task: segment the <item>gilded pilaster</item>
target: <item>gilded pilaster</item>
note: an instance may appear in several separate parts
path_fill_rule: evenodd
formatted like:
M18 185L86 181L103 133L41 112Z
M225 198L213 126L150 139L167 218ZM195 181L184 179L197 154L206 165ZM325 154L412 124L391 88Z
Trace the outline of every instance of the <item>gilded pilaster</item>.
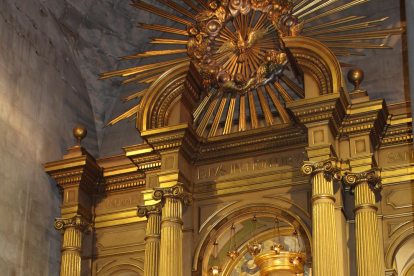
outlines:
M154 204L156 205L140 206L138 208L138 216L142 217L146 216L148 220L147 223L145 242L145 253L144 272L144 276L155 276L162 275L159 272L159 263L161 235L161 218L162 208L161 204Z
M54 225L55 229L62 231L63 235L62 249L61 264L60 276L81 276L81 255L82 251L81 249L82 233L86 234L90 234L92 231L92 225L81 220L81 216L78 215L74 217L69 219L61 219L63 218L56 219Z
M183 204L190 205L193 203L190 194L186 193L182 185L176 185L176 186L165 188L154 188L153 200L162 200L163 204L161 226L161 245L160 252L159 275L179 276L183 276L183 253L182 249L183 237L182 227L183 223L182 218L182 208Z
M310 180L312 187L312 197L311 201L312 205L313 250L313 271L314 275L325 276L339 275L339 267L335 213L334 205L335 201L333 187L333 181L340 179L339 163L336 159L332 158L327 160L319 162L304 161L302 168L302 173L310 176Z
M349 186L350 186L355 195L355 207L354 211L355 215L356 237L356 255L358 276L382 276L384 275L381 257L380 241L379 237L377 217L377 208L375 205L375 192L381 191L382 187L380 173L380 169L372 169L367 171L359 173L347 173L344 177L344 183Z

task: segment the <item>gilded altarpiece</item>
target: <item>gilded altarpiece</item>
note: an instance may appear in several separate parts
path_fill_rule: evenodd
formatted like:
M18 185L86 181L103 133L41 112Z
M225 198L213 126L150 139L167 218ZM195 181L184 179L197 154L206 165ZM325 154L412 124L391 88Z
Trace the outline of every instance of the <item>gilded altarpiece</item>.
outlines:
M185 49L146 52L124 58L128 59L187 53L188 57L173 59L124 70L102 74L102 78L132 76L123 83L145 81L150 87L123 100L141 99L137 106L112 121L109 125L132 116L145 143L123 147L124 154L94 160L80 144L87 131L81 127L75 128L74 134L78 141L61 160L44 164L47 173L55 179L62 195L62 217L56 219L55 227L63 233L62 262L62 275L131 276L135 275L158 276L204 276L213 274L212 267L219 267L222 276L255 275L280 275L281 266L266 266L258 260L273 250L276 237L287 254L296 253L303 257L286 259L286 275L328 276L333 275L397 275L396 259L405 242L413 238L414 185L413 167L414 161L411 111L407 103L388 105L383 99L371 100L366 91L360 89L364 71L358 69L351 70L347 77L355 86L355 91L347 92L338 56L353 53L330 41L388 37L404 30L396 29L312 38L323 27L305 25L327 14L311 15L335 1L327 1L323 7L304 5L303 1L184 1L180 4L166 0L160 2L192 22L141 1L133 1L133 6L185 25L185 30L153 24L141 24L142 28L184 36L186 40L161 38L153 39L155 44L187 45ZM362 29L379 20L337 27L339 23L351 22L358 19L346 17L323 26L337 28L331 32ZM253 238L262 246L262 253L255 256L248 247ZM365 1L351 1L350 4L331 9L329 15L360 4ZM367 43L353 44L355 48L382 48L386 46Z

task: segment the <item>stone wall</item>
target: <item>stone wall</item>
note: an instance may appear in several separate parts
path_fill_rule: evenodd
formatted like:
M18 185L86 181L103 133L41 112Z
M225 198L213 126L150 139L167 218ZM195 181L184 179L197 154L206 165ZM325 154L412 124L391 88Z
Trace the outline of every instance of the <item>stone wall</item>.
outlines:
M43 0L0 0L0 130L1 135L0 146L0 274L5 276L28 275L54 276L59 275L60 259L60 233L53 228L54 219L60 216L59 206L61 202L61 197L53 180L46 175L42 163L61 159L67 149L76 143L71 131L77 123L86 126L89 132L83 144L95 157L98 153L96 129L91 104L84 80L81 74L72 50L59 25Z

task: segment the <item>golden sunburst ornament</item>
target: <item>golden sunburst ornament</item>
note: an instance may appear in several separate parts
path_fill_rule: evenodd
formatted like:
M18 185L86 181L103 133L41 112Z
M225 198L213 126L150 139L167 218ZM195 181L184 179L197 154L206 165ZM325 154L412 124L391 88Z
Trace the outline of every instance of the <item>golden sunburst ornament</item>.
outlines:
M250 128L259 128L257 106L261 108L266 125L290 122L290 118L282 103L304 98L302 72L288 48L284 47L283 38L291 36L302 36L311 37L326 45L336 56L364 55L351 49L388 49L387 45L370 43L371 39L384 39L392 35L401 34L404 30L400 28L370 31L360 31L374 27L388 18L381 18L367 21L365 16L349 16L319 24L312 24L318 20L365 3L371 0L356 0L331 8L338 0L184 0L179 4L171 0L157 0L164 6L182 15L178 16L151 5L143 1L132 1L132 6L178 23L183 28L177 28L156 24L139 23L141 28L182 36L184 39L153 38L150 43L176 45L178 49L145 52L130 56L123 57L123 59L135 59L159 56L171 56L172 58L162 62L101 74L101 79L113 77L126 77L122 84L133 82L150 84L156 80L166 71L178 65L189 65L191 61L202 76L204 92L206 96L199 104L193 115L198 135L211 137L216 135L225 107L227 111L222 134L231 133L233 121L238 120L239 124L238 131L247 130L246 117L250 118ZM137 113L140 106L138 105L106 124L112 125ZM146 89L125 98L124 102L144 96L147 92ZM234 118L236 101L239 107L238 118ZM187 52L187 57L173 57ZM293 71L289 78L286 70ZM279 119L275 121L274 114L278 115Z

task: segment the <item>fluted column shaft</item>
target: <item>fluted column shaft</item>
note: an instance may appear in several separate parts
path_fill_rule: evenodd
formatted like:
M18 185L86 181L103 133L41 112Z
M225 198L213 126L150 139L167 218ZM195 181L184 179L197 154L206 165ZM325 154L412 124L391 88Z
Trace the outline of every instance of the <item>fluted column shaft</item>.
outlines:
M344 179L345 184L350 185L355 195L355 207L356 245L356 256L358 276L384 276L384 273L381 258L381 254L377 215L377 208L375 205L375 192L381 189L379 170L372 170L367 172L355 174L351 173L346 175Z
M74 218L68 219L56 219L55 224L55 228L62 231L63 233L62 251L61 264L60 276L81 276L81 255L82 251L81 249L82 233L88 234L91 233L92 228L90 224L85 223L82 221L80 216L75 216Z
M139 216L147 216L147 224L145 242L145 251L144 272L144 276L155 276L162 275L159 272L160 241L161 227L161 204L155 204L157 205L143 206L139 206L138 213Z
M182 217L182 208L183 204L191 204L192 201L189 195L183 189L182 185L178 185L170 188L156 188L153 195L153 199L162 199L163 203L161 226L161 241L160 252L159 275L178 276L183 276L183 252L182 247L183 239L182 224L183 226Z
M312 187L312 231L313 235L312 239L313 247L313 274L319 276L328 276L339 275L339 267L335 213L334 205L335 201L333 190L333 182L334 178L339 178L338 166L335 159L319 162L304 162L302 169L303 174L310 175L310 180Z

